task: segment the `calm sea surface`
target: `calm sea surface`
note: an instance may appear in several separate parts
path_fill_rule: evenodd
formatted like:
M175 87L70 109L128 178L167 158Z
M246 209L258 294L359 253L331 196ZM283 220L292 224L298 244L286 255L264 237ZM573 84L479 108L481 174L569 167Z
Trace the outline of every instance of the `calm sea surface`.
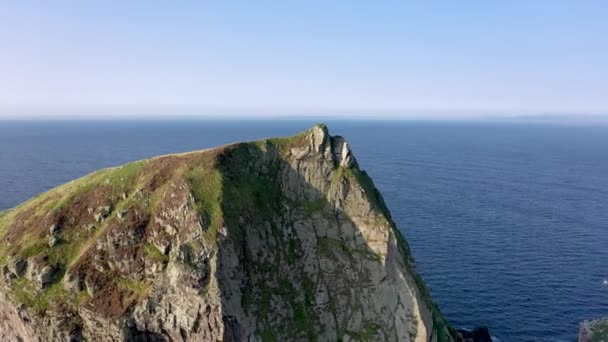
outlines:
M328 122L331 133L346 136L361 166L368 171L383 194L396 222L411 244L419 269L447 318L456 326L487 325L501 341L575 341L580 320L608 315L608 287L602 287L602 280L608 277L608 127L574 127L542 125L469 123L376 122ZM294 134L309 127L313 122L292 121L234 122L100 122L10 123L0 121L0 210L10 208L36 194L98 169L157 155L205 148L236 141Z

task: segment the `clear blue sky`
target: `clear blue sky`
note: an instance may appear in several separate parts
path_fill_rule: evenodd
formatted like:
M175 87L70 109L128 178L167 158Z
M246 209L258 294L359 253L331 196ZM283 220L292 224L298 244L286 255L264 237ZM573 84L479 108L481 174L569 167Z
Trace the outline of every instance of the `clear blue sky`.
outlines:
M267 1L217 2L117 1L8 1L0 3L0 116L31 115L100 115L222 114L314 113L343 115L350 112L399 114L414 111L461 113L533 114L556 113L608 113L608 1L535 1L428 1Z

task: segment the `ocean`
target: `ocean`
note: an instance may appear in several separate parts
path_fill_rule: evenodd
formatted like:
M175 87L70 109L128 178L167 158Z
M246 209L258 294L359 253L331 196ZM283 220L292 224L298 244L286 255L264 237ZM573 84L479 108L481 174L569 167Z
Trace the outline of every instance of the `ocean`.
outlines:
M328 121L330 132L347 138L361 167L369 173L382 193L395 221L411 245L419 270L447 319L456 327L486 326L502 341L576 341L579 321L608 315L608 288L601 284L608 276L608 126L574 126L516 123ZM266 121L31 122L0 122L0 210L8 209L36 194L98 169L157 155L201 149L237 141L291 135L312 126L312 121Z

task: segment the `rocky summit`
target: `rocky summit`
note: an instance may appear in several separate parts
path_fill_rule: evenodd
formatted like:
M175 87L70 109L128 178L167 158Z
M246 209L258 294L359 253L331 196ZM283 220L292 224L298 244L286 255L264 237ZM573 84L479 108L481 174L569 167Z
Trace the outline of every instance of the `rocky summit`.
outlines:
M453 341L455 334L432 301L416 269L406 241L396 227L373 181L360 168L347 142L339 136L330 136L325 125L318 125L296 136L240 143L195 152L162 156L96 172L56 188L0 214L0 264L2 275L0 290L0 341L421 341Z

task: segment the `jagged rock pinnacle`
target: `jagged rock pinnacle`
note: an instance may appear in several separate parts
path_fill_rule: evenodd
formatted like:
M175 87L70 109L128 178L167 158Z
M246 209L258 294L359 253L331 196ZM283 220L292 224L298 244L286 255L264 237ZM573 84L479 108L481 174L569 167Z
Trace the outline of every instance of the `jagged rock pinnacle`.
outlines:
M331 136L326 125L322 124L317 124L308 130L310 142L314 152L322 154L326 159L334 162L343 167L349 168L357 165L348 143L342 136Z

